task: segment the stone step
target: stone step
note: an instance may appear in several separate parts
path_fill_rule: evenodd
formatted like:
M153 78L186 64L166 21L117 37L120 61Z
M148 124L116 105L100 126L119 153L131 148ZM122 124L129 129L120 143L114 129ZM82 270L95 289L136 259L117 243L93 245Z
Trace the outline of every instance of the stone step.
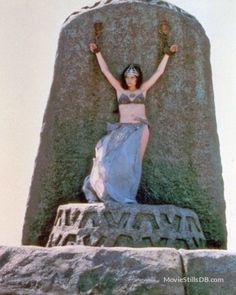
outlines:
M30 246L20 247L9 247L1 246L0 251L0 295L12 294L23 295L86 295L90 294L105 295L132 295L137 294L144 295L179 295L196 294L232 295L236 294L236 252L221 250L178 250L171 248L133 248L123 247L109 248L105 247L73 246L47 248Z
M123 204L111 202L107 204L101 203L80 203L63 205L59 206L54 224L47 246L49 247L56 246L77 245L98 246L115 247L119 246L138 247L170 247L191 249L204 248L205 244L205 239L197 214L192 210L171 205L154 205L132 204Z

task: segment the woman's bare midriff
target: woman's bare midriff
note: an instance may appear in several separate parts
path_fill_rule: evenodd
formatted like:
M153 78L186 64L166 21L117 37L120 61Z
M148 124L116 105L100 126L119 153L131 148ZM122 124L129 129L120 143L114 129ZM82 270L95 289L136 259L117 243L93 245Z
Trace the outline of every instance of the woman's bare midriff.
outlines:
M145 106L144 104L139 104L131 103L129 104L119 105L120 119L120 123L136 123L138 122L137 117L139 117L145 119L146 119Z
M136 123L140 122L137 118L142 118L146 120L145 105L143 104L134 104L130 103L132 104L119 105L120 117L120 122L123 123ZM143 131L142 138L141 136L140 156L140 157L142 161L145 153L145 152L149 139L149 129L147 125L145 125Z

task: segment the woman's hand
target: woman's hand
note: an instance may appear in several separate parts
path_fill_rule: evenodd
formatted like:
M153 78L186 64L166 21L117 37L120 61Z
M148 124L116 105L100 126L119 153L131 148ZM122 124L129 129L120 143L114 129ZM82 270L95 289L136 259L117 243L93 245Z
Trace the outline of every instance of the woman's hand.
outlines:
M97 47L96 43L91 43L89 44L90 50L92 53L96 53L98 50L98 45Z
M176 44L172 44L174 45L171 45L169 49L172 54L176 53L178 50L178 45Z

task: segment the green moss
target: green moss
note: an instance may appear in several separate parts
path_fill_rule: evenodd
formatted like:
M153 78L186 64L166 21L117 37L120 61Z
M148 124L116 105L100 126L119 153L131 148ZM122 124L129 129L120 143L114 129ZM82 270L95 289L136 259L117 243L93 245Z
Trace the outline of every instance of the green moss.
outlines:
M84 177L87 175L92 164L92 159L94 152L94 148L96 141L101 135L102 132L98 122L95 126L95 124L92 116L91 116L83 121L83 127L77 123L63 121L56 118L54 123L51 141L53 145L53 158L50 159L50 165L48 169L41 177L41 183L40 202L37 215L32 217L30 224L30 239L33 244L44 246L46 245L56 214L58 206L65 203L85 201L81 193L81 189Z
M186 164L184 163L180 163L175 165L167 161L156 160L156 161L147 155L143 168L142 187L139 193L139 199L141 203L164 204L171 204L185 208L193 209L197 213L207 241L212 241L223 243L224 239L222 222L218 216L213 202L213 198L203 189L199 186L197 174L191 163Z
M186 53L184 57L185 59L185 64L187 65L191 64L189 65L193 65L196 61L193 55L188 53Z

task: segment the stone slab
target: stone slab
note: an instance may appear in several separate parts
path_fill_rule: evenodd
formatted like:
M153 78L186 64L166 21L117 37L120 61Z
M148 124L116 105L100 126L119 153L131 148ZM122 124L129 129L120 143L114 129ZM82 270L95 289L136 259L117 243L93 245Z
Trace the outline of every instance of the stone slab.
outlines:
M188 251L181 249L179 252L181 256L182 256L185 274L187 274L188 280L186 283L186 287L189 295L236 295L236 251L210 250L200 250Z
M98 295L102 294L107 295L132 295L136 294L157 295L184 295L184 287L182 283L170 284L164 284L164 277L182 276L180 256L177 250L173 249L159 249L147 248L143 249L121 248L102 248L83 246L67 246L65 247L44 248L36 247L22 247L16 248L0 247L0 294L35 295L78 295L86 295L91 294Z
M47 248L31 246L17 247L0 246L0 295L109 295L215 295L236 295L236 251L214 250L178 250L171 248L138 248L118 247L114 248L106 247L71 246ZM224 282L218 281L223 278ZM217 281L210 281L212 278Z

